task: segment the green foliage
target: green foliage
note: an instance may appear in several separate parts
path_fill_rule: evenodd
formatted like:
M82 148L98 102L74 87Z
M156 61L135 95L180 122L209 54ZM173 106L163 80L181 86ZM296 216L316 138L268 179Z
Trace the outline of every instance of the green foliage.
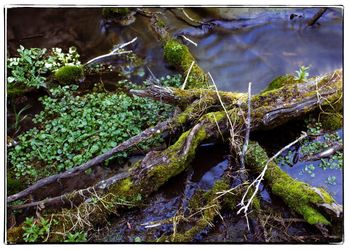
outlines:
M316 119L310 118L306 120L307 129L307 133L311 136L303 140L300 147L299 153L301 157L304 161L308 161L308 158L322 152L327 149L336 144L343 144L342 138L339 135L337 131L326 132L323 127L321 123L316 122ZM310 175L310 177L315 177L315 168L318 167L324 170L331 169L339 169L343 168L343 152L338 151L334 154L326 158L322 158L317 165L314 163L305 165L299 174L302 175L306 173ZM293 166L295 162L293 164L293 158L297 153L294 149L290 149L284 154L278 157L276 161L281 166L286 165Z
M11 126L10 127L14 129L14 131L13 138L19 132L21 128L20 123L25 120L28 116L29 115L23 115L21 114L30 108L31 108L31 106L27 104L21 110L17 112L15 108L14 107L15 120L14 124Z
M181 87L183 83L182 76L180 74L176 74L174 75L167 75L163 77L160 78L161 85L163 86L170 87L174 87L179 88Z
M61 48L52 48L51 53L47 59L45 61L45 67L51 71L52 72L58 69L63 66L68 65L77 65L75 66L81 65L80 61L79 60L80 56L75 47L70 47L68 51L68 53L64 53Z
M72 84L76 83L80 80L84 78L84 72L82 67L81 66L67 65L60 68L55 72L55 76L56 80L58 80L61 85Z
M302 82L306 81L309 75L308 69L309 71L310 67L304 66L302 66L298 69L300 70L295 71L296 74L295 79L297 81Z
M15 84L15 83L24 85L27 87L31 87L38 88L44 85L46 78L44 77L48 71L45 65L45 55L48 50L38 48L26 49L21 45L19 49L18 48L19 57L15 58L9 58L7 63L8 73L7 81L9 85Z
M43 218L40 219L40 221L36 220L32 217L29 218L27 217L24 223L23 229L24 231L23 236L23 240L26 242L36 242L45 240L50 231L51 223L47 220Z
M86 242L87 240L87 234L86 232L78 231L74 233L70 233L66 234L66 240L65 238L64 242L71 243L75 243Z
M315 177L315 172L314 174L315 166L312 164L308 164L310 165L306 165L302 170L300 174L307 173L311 176L309 177L313 177L311 178Z
M307 127L308 129L307 133L312 136L321 136L320 139L311 141L307 139L303 140L302 145L300 151L302 155L306 156L310 156L319 153L328 148L336 143L342 144L342 138L338 135L337 131L324 133L324 131L322 127L322 124L320 123L315 122L315 120L311 119L308 123Z
M52 48L51 52L46 49L34 48L26 49L22 46L18 49L19 57L8 58L7 63L8 74L7 81L9 93L21 91L26 88L33 88L46 87L46 81L49 74L64 65L80 65L79 59L79 55L74 47L69 48L69 53L63 53L61 48Z
M170 105L163 104L149 99L129 96L123 93L114 94L110 93L90 93L83 96L75 96L77 85L58 87L51 90L51 96L45 96L40 99L45 109L32 120L38 126L18 136L19 145L9 150L8 158L16 178L24 177L29 182L81 164L94 157L107 151L152 125L155 125L158 121L168 118L173 109ZM161 142L160 136L140 145L139 149L146 149L151 145ZM123 159L128 155L125 151L117 154L118 159Z
M328 176L327 180L325 182L326 184L335 186L336 184L336 176Z
M142 239L141 238L137 236L136 238L135 236L134 242L137 243L141 243L142 241Z

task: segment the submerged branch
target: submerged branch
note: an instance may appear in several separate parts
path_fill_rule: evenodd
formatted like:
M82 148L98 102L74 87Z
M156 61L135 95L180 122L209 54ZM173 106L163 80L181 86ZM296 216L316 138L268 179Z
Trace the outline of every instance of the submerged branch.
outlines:
M327 11L327 7L323 7L325 8L322 8L309 20L307 24L309 25L307 26L313 26L319 19L320 18L321 18L323 14Z

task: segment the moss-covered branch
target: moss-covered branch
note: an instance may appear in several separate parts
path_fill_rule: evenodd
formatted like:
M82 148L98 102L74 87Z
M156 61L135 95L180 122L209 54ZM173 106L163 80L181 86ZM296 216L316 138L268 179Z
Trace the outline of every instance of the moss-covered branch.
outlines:
M186 87L189 89L194 88L206 88L208 85L208 77L201 68L198 64L186 45L182 44L177 40L172 37L167 30L164 24L156 14L153 14L151 20L151 22L153 29L158 35L163 46L164 52L164 58L171 66L175 67L178 71L184 75L187 75L188 72L192 63L195 62L189 74L189 75Z
M140 97L145 97L164 102L170 104L178 106L184 108L191 104L195 101L200 99L204 102L207 102L211 105L220 105L218 94L219 94L225 106L229 108L229 107L238 106L241 104L246 102L247 98L247 94L245 93L228 92L222 91L216 92L215 90L194 88L194 89L183 90L178 88L164 87L156 85L151 86L141 90L130 90L130 93Z
M303 182L297 181L280 169L276 163L272 162L268 165L268 169L265 173L264 179L271 189L273 194L280 197L291 209L301 215L308 223L313 225L316 224L329 225L330 221L325 213L322 213L320 207L334 208L329 210L334 212L332 214L333 218L339 216L338 212L341 210L341 206L337 205L331 195L321 188L315 188ZM248 151L246 155L246 163L248 167L258 174L261 172L269 158L264 150L257 143L253 142L249 144Z

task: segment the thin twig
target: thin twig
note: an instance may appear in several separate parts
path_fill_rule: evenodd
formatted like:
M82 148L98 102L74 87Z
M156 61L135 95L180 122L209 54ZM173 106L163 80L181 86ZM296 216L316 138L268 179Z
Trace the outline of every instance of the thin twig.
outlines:
M262 181L270 163L271 162L278 157L281 153L306 137L308 135L304 132L302 132L302 135L298 138L280 150L273 156L267 161L262 171L258 177L249 185L241 200L240 204L238 205L242 207L238 210L237 214L239 214L243 211L246 218L247 220L247 212L249 208L249 207L257 193L261 182ZM245 203L245 199L248 194L249 190L254 186L255 186L255 190L250 198L247 203ZM249 223L248 225L247 224L249 230Z
M223 103L218 90L215 82L213 78L210 73L209 71L208 73L209 77L210 77L214 87L220 103L223 108L226 115L230 124L231 129L234 130L234 127L230 117L226 108L224 104L225 103Z
M192 62L188 71L185 79L183 84L181 88L182 89L184 90L186 86L187 81L193 66L195 62L196 61L192 61Z
M250 132L251 114L251 82L249 82L248 87L248 99L247 103L248 107L247 114L246 127L246 131L244 143L242 149L242 151L240 155L241 166L241 170L243 170L245 169L244 162L244 158L248 147Z
M127 54L132 52L131 50L127 51L122 50L123 48L132 43L136 41L137 39L137 37L135 37L135 38L128 42L124 43L120 45L116 48L111 51L111 52L94 58L85 63L84 66L85 66L94 62L101 59L116 55Z
M197 47L198 45L198 44L187 37L185 35L181 35L181 37L182 37L186 40L193 44L193 45Z

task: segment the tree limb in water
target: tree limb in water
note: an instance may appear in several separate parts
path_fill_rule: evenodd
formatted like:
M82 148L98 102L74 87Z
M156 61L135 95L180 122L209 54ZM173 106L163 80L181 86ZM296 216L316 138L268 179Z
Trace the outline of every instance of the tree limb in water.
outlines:
M325 8L321 8L308 22L308 26L312 26L318 21L316 20L320 20L318 19L321 18L323 14L327 11L327 7L323 7Z

